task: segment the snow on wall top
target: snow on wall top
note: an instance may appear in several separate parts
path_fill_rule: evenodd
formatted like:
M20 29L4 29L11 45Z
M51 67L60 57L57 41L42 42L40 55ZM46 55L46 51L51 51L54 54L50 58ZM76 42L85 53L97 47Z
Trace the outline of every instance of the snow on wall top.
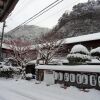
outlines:
M99 60L94 58L95 59L90 59L92 60L87 63L95 63L100 64L100 61Z
M96 33L85 35L75 37L67 38L64 40L64 43L68 43L66 44L71 43L81 42L85 41L96 40L100 39L100 32L99 32L97 33Z
M100 72L100 65L40 65L35 67L37 68L35 69L44 69L55 70L68 71L76 71L89 72Z

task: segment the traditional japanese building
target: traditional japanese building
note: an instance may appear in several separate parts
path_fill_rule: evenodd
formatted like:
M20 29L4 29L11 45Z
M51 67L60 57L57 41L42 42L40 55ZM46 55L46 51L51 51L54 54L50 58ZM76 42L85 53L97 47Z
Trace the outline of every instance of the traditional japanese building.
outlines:
M85 35L74 37L64 39L64 42L61 48L58 53L64 56L65 55L69 53L74 45L80 44L85 46L85 48L86 46L89 51L90 51L90 50L95 48L100 47L100 32L96 33Z

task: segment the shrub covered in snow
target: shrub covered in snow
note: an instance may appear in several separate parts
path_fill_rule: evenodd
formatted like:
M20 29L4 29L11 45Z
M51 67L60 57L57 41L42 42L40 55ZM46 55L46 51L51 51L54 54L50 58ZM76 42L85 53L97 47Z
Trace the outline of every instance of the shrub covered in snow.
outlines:
M33 74L29 73L27 74L26 75L26 80L31 80L32 79L32 75Z
M88 49L84 46L80 44L79 44L77 45L76 45L72 48L70 53L76 53L85 54L86 55L87 54L88 56L89 52Z
M0 77L12 78L14 74L17 74L15 73L20 71L18 68L10 66L2 65L4 66L0 66Z
M75 45L72 49L70 53L70 54L67 55L67 59L68 59L70 64L80 64L85 63L85 62L90 60L89 52L86 47L85 47L82 45Z
M96 48L91 50L90 52L91 56L95 57L99 59L100 59L100 47L98 47Z
M1 67L0 68L0 77L13 78L13 75L17 73L15 72L18 72L20 70L11 66L3 66Z

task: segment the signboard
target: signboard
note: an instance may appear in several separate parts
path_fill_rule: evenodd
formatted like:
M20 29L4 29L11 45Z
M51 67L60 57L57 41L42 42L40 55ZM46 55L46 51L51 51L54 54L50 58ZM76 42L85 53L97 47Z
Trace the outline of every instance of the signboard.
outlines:
M70 74L70 82L75 82L75 74Z
M77 74L76 76L76 80L77 84L82 84L83 80L82 75L81 74Z
M64 81L68 82L69 80L69 73L65 73L64 76Z
M90 85L92 86L96 86L96 76L94 75L90 75Z
M85 85L89 84L88 83L88 75L83 74L82 77L84 86Z

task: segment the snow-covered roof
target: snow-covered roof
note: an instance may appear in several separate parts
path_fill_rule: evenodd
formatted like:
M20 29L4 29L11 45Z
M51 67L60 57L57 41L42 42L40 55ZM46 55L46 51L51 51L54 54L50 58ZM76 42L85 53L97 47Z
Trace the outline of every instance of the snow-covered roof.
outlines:
M96 40L100 39L100 32L96 33L94 33L86 35L76 36L77 37L64 38L64 39L63 41L62 39L58 41L58 45L60 41L61 43L61 40L63 45L64 44L74 43L86 41ZM36 48L36 45L32 45L31 48L34 49ZM41 44L40 45L41 47Z
M68 71L76 71L89 72L100 72L100 65L40 65L35 67L37 68L35 69L46 69L55 70Z
M64 43L73 43L87 41L96 40L100 39L100 32L96 33L85 35L75 37L67 38L64 40Z

